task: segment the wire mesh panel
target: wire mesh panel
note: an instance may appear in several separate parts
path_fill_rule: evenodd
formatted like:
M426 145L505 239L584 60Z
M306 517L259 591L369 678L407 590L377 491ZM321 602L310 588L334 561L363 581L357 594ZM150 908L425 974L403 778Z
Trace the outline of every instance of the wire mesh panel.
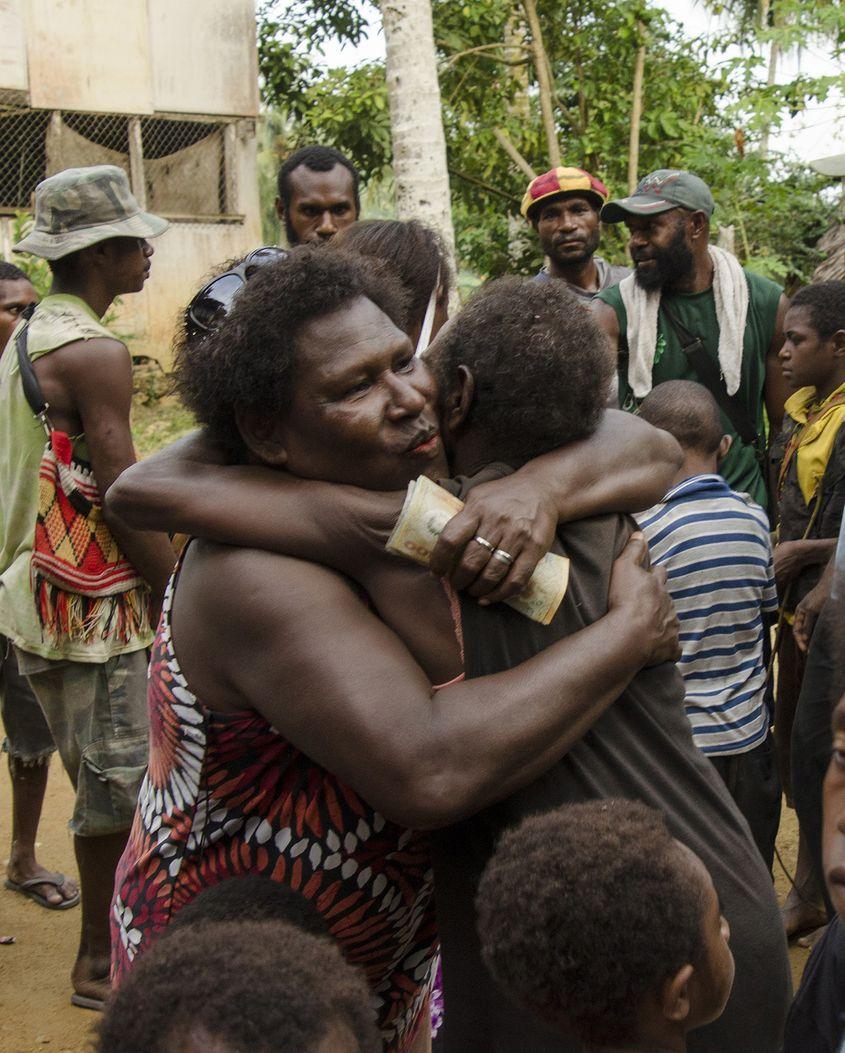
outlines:
M124 116L57 112L52 115L46 131L46 149L48 175L67 168L111 163L128 171L129 159L128 118Z
M3 105L0 99L0 211L8 212L32 209L35 186L46 176L70 167L83 167L98 164L114 164L129 172L134 169L146 190L146 207L152 212L183 219L223 216L233 198L234 164L229 163L226 144L226 124L201 120L155 117L132 118L123 115L41 110ZM136 140L133 154L133 126Z
M18 108L0 108L0 210L9 211L25 210L31 207L31 201L35 186L46 174L45 132L50 119L49 112Z
M141 118L141 133L147 201L147 207L152 211L166 215L185 216L216 216L226 212L226 154L224 138L224 126L220 124L155 117Z

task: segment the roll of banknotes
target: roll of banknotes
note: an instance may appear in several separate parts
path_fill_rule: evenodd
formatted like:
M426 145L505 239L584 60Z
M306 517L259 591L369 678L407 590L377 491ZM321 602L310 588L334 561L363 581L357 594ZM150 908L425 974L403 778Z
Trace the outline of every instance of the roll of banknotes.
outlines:
M402 511L386 545L388 550L424 566L428 566L432 552L446 523L463 508L463 503L456 497L426 477L422 476L410 483ZM529 618L547 626L559 607L567 588L569 572L569 559L554 553L547 553L538 564L525 590L520 594L506 601L512 607Z

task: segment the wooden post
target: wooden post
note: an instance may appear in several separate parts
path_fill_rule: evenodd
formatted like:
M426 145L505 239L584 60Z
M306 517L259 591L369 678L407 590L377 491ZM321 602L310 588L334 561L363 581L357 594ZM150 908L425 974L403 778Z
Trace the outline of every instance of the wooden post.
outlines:
M141 120L138 116L129 118L128 136L129 140L129 172L132 191L142 209L146 209L147 205L146 185L144 176L143 149L141 126Z
M237 146L238 132L238 122L229 122L223 126L223 153L224 175L223 198L223 210L226 215L238 215L237 176L238 152Z

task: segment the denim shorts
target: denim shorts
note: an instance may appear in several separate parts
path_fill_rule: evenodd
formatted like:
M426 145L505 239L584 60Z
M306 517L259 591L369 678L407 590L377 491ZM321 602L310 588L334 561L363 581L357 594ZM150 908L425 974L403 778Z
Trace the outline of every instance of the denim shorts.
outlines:
M26 676L44 714L64 766L76 791L76 801L70 824L71 831L78 836L102 836L127 830L133 819L139 787L145 771L148 748L148 725L146 691L148 657L145 649L113 657L103 663L83 663L66 660L55 661L15 649L20 673Z
M0 635L0 716L6 733L2 748L9 755L10 767L40 765L46 763L56 748L54 741L41 708L25 677L19 673L15 650L8 639Z

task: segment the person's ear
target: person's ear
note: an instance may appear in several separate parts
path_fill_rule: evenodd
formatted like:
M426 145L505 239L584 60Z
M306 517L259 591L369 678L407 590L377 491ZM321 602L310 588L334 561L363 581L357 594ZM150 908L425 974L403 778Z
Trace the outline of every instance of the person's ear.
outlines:
M444 401L444 421L449 431L453 433L459 431L466 421L475 398L475 379L467 366L462 364L458 366L454 377L454 381Z
M80 258L84 258L88 265L111 271L115 261L115 252L116 246L114 243L115 239L107 239L87 247L80 252Z
M277 196L275 199L275 209L277 217L283 224L285 220L285 207L281 197Z
M733 436L729 434L724 434L721 440L717 452L717 462L720 463L725 459L733 443Z
M692 241L700 240L703 236L709 242L709 220L705 212L701 210L697 210L690 213L688 220L688 228Z
M662 987L660 997L660 1008L665 1019L676 1024L682 1024L689 1018L691 1009L690 986L694 970L693 964L685 964L672 976L665 981Z
M241 406L235 406L235 421L243 441L251 453L263 463L276 468L283 468L287 463L287 454L284 424L278 416L271 416L264 412Z
M845 329L839 329L831 336L830 340L832 347L834 356L839 357L845 357Z

